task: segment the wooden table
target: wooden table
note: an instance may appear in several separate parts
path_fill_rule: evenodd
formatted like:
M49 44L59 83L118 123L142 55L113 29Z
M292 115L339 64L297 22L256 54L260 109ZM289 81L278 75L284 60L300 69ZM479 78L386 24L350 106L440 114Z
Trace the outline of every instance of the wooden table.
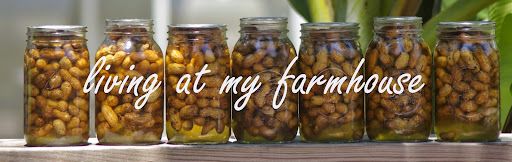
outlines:
M370 142L335 144L317 144L296 142L287 144L239 144L233 143L221 145L174 145L164 144L148 146L109 146L95 145L97 139L90 139L91 145L70 147L24 147L25 142L21 139L0 139L0 161L124 161L247 161L339 161L343 160L348 161L512 161L512 134L502 134L500 142L484 143L446 143L434 142L412 143L376 143Z

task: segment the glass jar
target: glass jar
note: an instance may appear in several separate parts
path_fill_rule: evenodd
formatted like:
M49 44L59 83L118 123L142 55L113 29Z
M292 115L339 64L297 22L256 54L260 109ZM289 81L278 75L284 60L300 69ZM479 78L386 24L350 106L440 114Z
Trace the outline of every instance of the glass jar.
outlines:
M278 98L285 98L283 104L279 107L273 108L272 103L278 83L292 59L296 57L296 52L291 42L287 36L287 18L281 17L256 17L252 18L240 18L241 36L236 44L232 54L233 64L233 73L234 77L243 77L241 84L250 76L254 77L259 76L259 82L261 85L256 92L251 95L245 107L239 111L233 109L233 131L238 142L243 143L279 143L291 141L295 138L298 126L298 109L297 104L298 94L291 93L291 83L286 84L288 85L286 96L278 96ZM232 105L236 104L236 101L242 97L246 92L241 92L240 87L237 88L238 93L234 93ZM294 65L287 75L297 75L297 69Z
M28 146L55 146L86 145L89 137L89 94L82 91L82 87L89 72L89 54L87 49L85 36L86 30L86 26L68 26L56 25L54 26L34 26L28 27L27 36L28 34L27 46L24 57L24 117L25 139Z
M107 20L106 25L105 40L100 46L95 57L97 65L104 61L104 66L98 66L99 73L95 78L99 90L96 95L96 130L98 139L100 144L122 145L123 144L156 144L160 143L163 130L164 74L163 54L153 38L152 24L152 20L138 19L119 19L115 20ZM115 82L126 81L124 84Z
M225 35L226 25L206 24L181 24L169 26L169 43L166 51L167 103L167 135L170 143L201 144L208 144L227 143L231 132L230 127L231 113L230 100L231 98L230 93L218 93L224 80L230 73L230 57ZM197 93L193 91L194 84L197 79L199 88L203 83L206 87ZM183 82L179 84L178 80L186 75L190 75L190 83L187 85ZM176 87L187 87L189 94L182 92L177 92ZM211 71L203 75L195 75L204 68Z
M421 28L422 20L418 17L379 17L374 19L374 28L375 32L374 37L367 50L366 56L366 74L367 82L371 79L376 79L371 76L375 73L380 84L385 80L389 86L389 90L398 89L397 80L404 74L410 74L409 82L400 81L403 86L403 93L397 93L386 91L380 93L377 87L367 94L367 133L370 139L374 141L396 141L401 142L424 141L428 140L431 128L432 116L432 85L431 81L432 61L432 57L428 46L421 37ZM411 80L420 75L421 79L416 84ZM393 80L389 81L391 77Z
M325 85L320 86L314 86L309 93L300 95L300 128L301 136L304 141L317 142L347 142L360 141L364 133L364 96L363 91L357 93L352 90L348 93L346 93L347 86L343 86L341 95L338 91L324 93ZM299 57L299 70L308 77L306 83L310 82L312 76L322 76L326 79L333 77L345 77L350 78L354 75L362 75L363 68L359 73L354 72L360 62L362 57L358 41L358 23L339 23L310 23L302 24L302 40Z
M500 88L499 65L499 55L495 40L495 23L482 21L478 22L441 22L438 26L438 36L439 40L435 50L436 84L436 120L435 128L437 137L442 141L472 141L476 142L493 141L497 141L500 131L499 117L500 107Z

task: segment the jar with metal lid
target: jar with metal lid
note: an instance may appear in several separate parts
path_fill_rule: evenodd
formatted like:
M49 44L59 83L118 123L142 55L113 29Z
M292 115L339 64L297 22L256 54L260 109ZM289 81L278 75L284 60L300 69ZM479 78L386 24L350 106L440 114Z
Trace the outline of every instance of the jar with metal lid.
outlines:
M169 26L169 41L166 53L166 69L167 85L166 89L167 99L167 136L170 143L201 144L208 144L227 143L231 133L230 124L231 118L230 93L219 93L224 80L230 73L230 56L225 34L226 29L226 25L212 24L180 24ZM196 83L198 88L204 85L203 89L195 92L192 87ZM189 78L188 85L184 82L179 83L180 78ZM189 93L176 91L179 87L186 88ZM203 69L210 71L201 75L195 75Z
M164 65L163 54L153 38L152 20L142 19L115 19L106 21L106 37L104 41L100 46L95 56L96 63L93 70L98 71L95 77L95 86L98 90L95 95L96 101L96 132L100 144L110 144L114 145L133 144L156 144L161 143L161 138L163 130L164 116L163 112L164 102Z
M422 21L420 17L378 17L374 19L374 38L367 49L366 56L366 84L369 85L377 79L380 86L373 86L375 87L366 97L367 133L370 139L374 141L394 141L398 142L411 141L427 141L430 133L432 120L432 83L431 79L432 63L432 56L428 46L421 37Z
M491 141L496 141L500 133L499 115L500 109L500 88L499 65L499 55L495 40L495 23L483 21L472 21L470 22L441 22L438 26L438 41L435 52L436 92L436 98L435 129L437 137L442 141L472 141L476 142Z
M47 25L49 26L32 26L28 27L27 36L28 34L27 46L24 57L24 109L25 119L24 123L25 139L28 146L55 146L86 145L89 137L89 94L82 91L82 87L89 72L89 55L85 38L86 26L78 26Z
M241 36L236 44L232 54L233 64L233 77L243 77L240 83L240 85L250 77L260 76L258 81L261 85L256 92L254 92L248 100L246 106L242 107L239 111L235 109L237 102L246 92L242 92L239 86L237 92L233 94L233 131L238 142L243 143L279 143L291 141L295 138L298 126L298 109L297 105L298 94L291 93L291 82L286 84L288 92L284 96L281 92L277 98L285 98L280 107L273 107L273 99L278 86L278 82L284 74L291 61L296 57L296 52L291 42L287 36L287 18L281 17L256 17L252 18L242 18L240 24L241 29L240 32ZM293 65L287 75L297 75L297 67Z
M302 140L310 142L352 142L361 140L364 133L364 91L357 92L350 90L347 94L348 80L341 87L341 93L337 91L325 91L326 85L318 86L314 86L309 93L300 95L300 129ZM337 77L341 78L344 77L350 78L354 75L363 75L362 68L356 73L356 68L360 63L362 56L358 41L358 23L349 23L335 22L333 23L308 23L302 24L302 41L299 56L299 68L301 72L307 76L306 83L314 76L322 76L326 79Z

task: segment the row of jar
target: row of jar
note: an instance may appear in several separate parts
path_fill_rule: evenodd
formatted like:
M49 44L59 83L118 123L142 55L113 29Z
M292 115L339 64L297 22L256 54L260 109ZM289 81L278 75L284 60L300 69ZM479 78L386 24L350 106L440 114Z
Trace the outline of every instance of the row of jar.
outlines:
M324 93L325 86L313 86L308 94L287 93L283 104L277 110L271 106L279 80L296 53L292 44L287 37L287 19L278 17L241 18L241 35L231 55L226 44L225 25L204 24L174 25L169 27L169 43L164 56L152 37L152 24L150 20L133 19L107 20L106 38L95 55L96 62L104 57L106 67L96 69L94 80L97 85L95 97L96 133L100 144L155 144L160 142L164 126L170 143L227 143L232 130L239 143L276 143L292 141L296 136L299 125L302 140L314 142L353 142L362 140L365 128L369 138L374 141L426 141L431 131L432 120L435 119L435 132L441 141L496 141L499 134L499 60L494 35L494 22L445 22L438 25L438 43L433 55L421 37L421 17L379 17L374 20L375 35L365 54L365 71L366 81L396 78L402 74L421 75L424 86L416 94L406 91L401 94L379 93L376 89L371 92ZM25 138L28 146L85 145L89 136L89 95L84 93L90 69L84 26L36 26L28 28L28 43L25 55L24 99L25 115ZM358 41L358 25L354 23L302 23L302 41L299 53L299 62L288 72L292 74L303 73L308 81L315 75L322 75L326 78L359 75L355 70L363 58ZM226 76L243 76L242 83L250 76L260 75L261 87L250 97L245 107L240 111L231 110L235 101L243 97L243 93L218 93ZM204 89L198 93L177 93L175 88L188 88L177 82L187 74L191 80L198 79L199 83L206 83ZM206 63L210 72L199 78L195 75ZM349 83L345 82L339 88L344 92ZM136 108L140 101L147 101L141 109ZM387 84L393 85L398 81L388 79ZM152 89L149 96L142 95ZM238 86L234 91L242 91ZM187 87L193 89L192 83Z

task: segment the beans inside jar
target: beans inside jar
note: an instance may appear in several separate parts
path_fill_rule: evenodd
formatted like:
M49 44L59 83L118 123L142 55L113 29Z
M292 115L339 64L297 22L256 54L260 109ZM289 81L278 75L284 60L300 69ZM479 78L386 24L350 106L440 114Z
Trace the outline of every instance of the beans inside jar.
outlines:
M83 145L87 144L89 129L89 95L81 90L89 71L89 54L87 49L85 36L86 27L82 26L34 26L28 28L28 43L24 58L25 60L24 87L25 125L25 138L28 146L52 146Z
M494 38L494 23L490 22L441 22L438 29L439 39L435 52L436 80L436 123L435 127L438 138L443 141L493 141L497 140L500 130L499 120L500 104L499 59L499 55Z
M366 56L366 76L367 81L371 75L376 74L380 80L384 77L390 77L397 78L403 74L409 74L412 76L421 75L421 82L418 86L424 85L418 92L412 93L406 89L402 94L389 93L387 92L379 93L375 87L372 92L367 95L367 132L370 139L376 141L427 141L431 129L432 95L431 89L432 87L431 77L432 59L428 45L421 39L421 18L417 17L379 17L374 19L374 25L375 35L367 50ZM390 85L394 85L397 81L393 80ZM405 83L403 87L408 87L409 83Z
M342 95L335 91L324 94L325 85L319 86L314 86L309 93L300 95L300 125L301 136L304 141L321 142L347 142L358 141L362 139L364 132L364 120L363 116L364 104L364 96L362 91L357 93L352 91L345 93L348 86L346 81L342 87ZM306 75L308 83L312 76L322 76L329 79L332 76L341 78L345 76L349 78L353 75L362 75L362 73L355 73L355 69L360 63L362 56L357 39L358 24L354 23L307 23L302 25L302 42L299 57L299 70Z
M163 86L164 74L163 55L160 49L152 37L152 24L151 20L136 19L120 19L118 20L107 20L107 25L106 38L100 47L96 54L96 61L105 56L105 65L111 67L102 69L96 77L96 83L99 84L99 90L96 95L96 131L100 144L155 144L160 143L163 130L163 103L164 95ZM149 96L146 103L139 109L136 108L139 99L148 92L143 90L150 86L149 82L161 82L161 85L154 90ZM118 77L118 80L128 79L130 81L124 85L118 84L113 85L108 79L100 80L109 77ZM140 78L140 84L128 85L134 82L133 78ZM153 79L149 80L151 75L157 75L156 80ZM111 92L105 93L106 88Z
M291 141L295 138L298 126L298 108L297 103L298 95L291 92L291 80L287 80L288 91L286 96L276 96L279 98L285 97L285 100L281 106L274 109L272 103L279 81L291 60L296 57L295 49L286 35L287 31L286 27L287 19L280 17L258 17L254 18L241 18L241 37L236 44L232 54L233 64L233 73L234 77L243 76L242 84L249 76L254 77L259 74L261 86L249 99L247 105L240 111L233 110L233 131L238 142L243 143L279 143ZM244 93L233 94L233 102L239 99ZM297 75L297 70L294 65L288 74ZM237 92L241 92L238 86Z
M211 144L227 142L231 133L230 126L231 116L230 93L218 93L224 80L230 73L230 57L226 41L225 32L226 25L206 24L182 24L169 26L169 44L167 48L166 63L167 85L167 135L170 143L176 143L197 144L206 143ZM193 85L196 80L205 86L198 94L193 91ZM190 84L186 87L185 82L177 83L186 74L190 75ZM202 70L205 65L207 65L206 69L211 71L199 77L195 74ZM176 88L187 88L190 94L183 92L178 93Z

